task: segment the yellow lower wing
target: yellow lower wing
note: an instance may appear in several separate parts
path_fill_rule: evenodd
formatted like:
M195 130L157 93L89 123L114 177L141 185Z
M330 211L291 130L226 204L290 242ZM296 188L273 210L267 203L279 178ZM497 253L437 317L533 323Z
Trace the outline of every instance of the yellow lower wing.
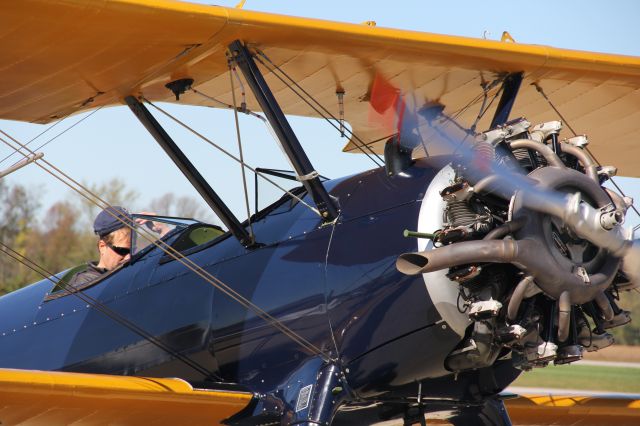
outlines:
M1 426L20 425L36 425L59 426L72 424L85 426L102 425L216 425L247 407L253 397L252 393L232 391L194 389L190 384L180 379L166 379L26 370L0 369L0 422ZM612 424L616 426L640 425L640 399L617 396L537 395L523 395L505 402L513 425L578 425L582 426Z
M584 396L563 394L561 395L522 395L516 398L505 401L508 413L514 425L578 425L582 426L611 425L617 426L640 425L640 400L635 396L612 395Z
M244 409L254 397L251 393L230 391L196 390L188 383L180 379L165 379L25 370L0 369L0 421L2 426L15 425L112 425L214 425Z

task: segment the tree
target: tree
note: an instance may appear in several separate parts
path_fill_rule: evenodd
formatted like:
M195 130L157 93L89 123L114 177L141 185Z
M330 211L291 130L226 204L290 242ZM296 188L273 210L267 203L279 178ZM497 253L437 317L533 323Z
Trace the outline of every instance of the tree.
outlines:
M84 186L88 188L91 193L95 194L110 205L119 205L130 209L134 204L139 195L136 190L128 189L124 180L118 178L114 178L102 184L89 184L83 183ZM100 204L97 199L92 198L92 202L80 196L79 201L82 212L88 226L90 227L94 219L100 210L96 202Z
M36 227L35 215L39 207L37 199L31 191L19 184L10 187L0 179L0 241L3 245L3 251L6 251L5 246L24 256L28 254L27 247L31 234ZM0 294L15 290L34 277L35 273L4 252L0 256Z
M46 244L38 244L39 249L35 249L31 252L37 256L42 265L46 265L48 271L55 273L70 267L84 263L89 259L96 257L95 248L95 237L91 231L82 226L78 226L78 219L80 215L79 208L68 201L61 201L56 203L48 210L41 227L41 238Z
M186 196L176 197L176 195L172 193L165 193L165 194L152 200L150 206L150 210L160 215L194 218L205 222L216 223L209 209L205 208L202 203L190 196Z
M10 188L0 179L0 241L4 242L5 244L14 240L18 234L35 221L35 214L40 206L34 194L21 185L16 185Z

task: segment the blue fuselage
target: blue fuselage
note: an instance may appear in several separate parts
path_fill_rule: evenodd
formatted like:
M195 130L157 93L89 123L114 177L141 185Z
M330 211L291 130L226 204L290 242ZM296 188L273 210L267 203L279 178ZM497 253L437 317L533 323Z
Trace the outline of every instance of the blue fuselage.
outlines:
M469 393L469 383L480 380L476 371L454 382L442 362L461 339L442 319L430 299L421 276L405 276L394 267L398 254L416 250L416 240L402 237L403 229L414 229L424 193L436 171L420 163L409 169L405 176L388 177L383 168L325 183L331 194L339 199L341 214L336 223L323 225L318 216L304 205L284 198L279 205L252 225L260 248L247 250L228 234L185 253L193 262L333 358L344 368L351 389L362 397L388 394L422 380L435 385L423 387L423 395L463 397ZM227 381L243 384L255 391L265 392L280 388L317 355L309 351L185 266L154 247L105 279L82 291L171 347L192 358ZM44 301L54 283L44 280L0 298L0 367L178 377L202 383L204 376L72 295Z

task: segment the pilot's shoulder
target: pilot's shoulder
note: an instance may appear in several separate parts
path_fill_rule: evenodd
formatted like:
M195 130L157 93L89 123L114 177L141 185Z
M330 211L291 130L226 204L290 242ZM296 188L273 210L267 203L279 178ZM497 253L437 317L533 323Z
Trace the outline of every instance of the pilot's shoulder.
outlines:
M73 275L68 281L67 286L72 287L81 287L85 284L90 282L98 278L104 274L108 270L102 268L98 268L95 262L88 262L87 264L83 265L84 267Z

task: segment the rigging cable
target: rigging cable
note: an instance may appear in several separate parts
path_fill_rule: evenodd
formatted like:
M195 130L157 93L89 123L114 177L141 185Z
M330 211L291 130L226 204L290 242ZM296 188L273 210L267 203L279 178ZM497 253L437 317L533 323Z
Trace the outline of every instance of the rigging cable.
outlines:
M216 103L228 109L233 109L234 106L226 103L204 93L190 86L191 91L206 99ZM264 120L264 117L252 111L245 107L239 111L249 115Z
M235 161L242 164L240 160L232 154L186 124L168 112L143 97L142 99L154 108L202 140L215 148ZM285 189L281 186L271 179L265 176L254 168L245 163L244 167L257 174L264 179L304 205L316 214L321 217L320 212L312 206L307 203L301 198L294 194L290 191Z
M38 151L47 145L51 142L64 134L99 111L104 106L100 106L94 110L80 119L76 122L42 144L33 150ZM33 138L24 145L27 146L32 142L45 133L53 128L58 124L62 122L67 116L58 121ZM16 154L16 150L10 154L1 160L0 159L0 164L15 154ZM13 165L17 164L21 160L17 160Z
M320 356L327 361L332 361L331 357L285 325L279 320L263 310L204 269L163 241L148 236L151 234L145 230L138 232L141 236L200 277L226 295L246 308L251 310L258 316L305 349ZM101 208L110 207L108 203L44 159L41 159L44 163L86 192L94 198L93 199L42 165L39 161L34 163L86 199ZM107 209L108 213L135 232L134 226ZM0 129L0 132L9 138L21 147L33 155L31 150L5 132ZM27 158L29 156L23 153L0 137L1 141Z
M498 89L489 103L485 108L485 105L487 98L488 91L484 91L484 95L483 102L481 106L480 111L475 121L470 130L475 133L476 127L479 121L491 107L495 101L502 92L502 88Z
M146 240L158 247L164 252L174 259L182 264L229 297L248 309L253 310L258 316L290 338L304 348L323 357L323 359L328 360L332 359L322 351L269 314L264 311L218 279L204 270L192 261L161 240L155 240L147 235L143 232L139 232ZM49 170L45 168L40 164L35 163L40 167L85 198L99 207L104 208L97 201L93 200L76 188L69 184ZM111 207L107 203L89 190L66 175L58 169L51 165L57 171L73 182L100 201L106 206ZM107 212L126 226L135 231L133 226L107 209ZM5 133L1 129L0 132L4 134L20 145L24 147L21 143ZM0 138L1 141L10 146L7 142ZM41 160L47 164L51 164L45 160Z
M55 122L49 126L44 130L34 137L25 143L25 146L27 146L32 142L55 127L63 122L68 116L66 116ZM15 150L0 160L0 164L2 163L17 153L16 152ZM37 148L33 151L37 151L38 148Z
M488 97L488 93L499 84L503 82L507 75L497 78L489 83L485 82L483 77L481 74L481 81L482 81L480 85L483 90L483 92L475 97L464 106L456 111L451 113L452 117L454 120L467 111L471 107L478 103L482 98L483 102L480 108L479 114L479 118L477 118L475 123L477 125L478 120L485 114L495 99L500 93L502 91L502 87L498 88L495 94L493 99L486 108L484 106Z
M550 100L542 88L538 83L534 82L535 83L531 83L541 95L549 104L567 126L575 137L579 135L577 133L566 119ZM598 167L602 166L600 162L590 150L587 145L584 147L587 152L595 161ZM615 187L623 197L626 196L624 192L620 187L615 181L612 176L610 180ZM631 207L640 219L640 212L633 203ZM640 225L634 227L634 230L640 226Z
M326 108L302 87L284 71L276 65L260 50L256 50L257 54L253 56L278 79L295 94L339 132L341 132L340 127L333 122L341 122ZM342 133L346 130L350 133L356 147L363 153L378 167L382 167L384 163L381 164L377 161L381 161L379 155L374 152L368 144L363 141L352 131L348 129L343 129ZM299 89L305 95L318 106L311 105L311 102L295 90L293 86ZM284 80L279 74L275 72L276 70L284 76L290 83ZM266 64L260 57L261 56L273 66L273 67ZM365 152L364 147L370 152Z
M469 136L476 133L474 132L479 121L486 113L502 91L502 86L497 90L489 104L486 105L489 91L493 89L497 85L505 80L506 75L500 78L498 78L489 83L485 82L481 74L482 81L481 86L483 89L482 93L478 95L461 108L453 112L451 118L445 115L441 121L443 122L442 128L445 129L448 124L453 124L465 133L465 135L455 147L451 155L455 155L462 146ZM470 108L479 102L482 98L482 102L478 114L474 122L468 130L458 123L457 118L464 113ZM434 129L435 132L438 133L446 139L449 139L444 132L440 131L440 129ZM420 140L426 153L427 149L424 143L424 137Z
M255 236L252 224L249 204L247 182L246 183L245 165L243 153L241 136L238 113L238 108L236 102L235 88L233 79L235 75L239 79L235 70L230 61L228 62L229 70L230 84L234 108L233 109L235 124L239 154L240 166L242 177L247 218L251 238L255 243ZM243 98L242 105L246 107L244 87L241 86L242 94Z
M325 107L303 88L292 78L272 61L267 56L263 51L256 49L257 54L261 56L273 66L268 66L259 56L255 56L257 60L270 71L284 84L292 90L297 95L309 106L333 126L336 130L340 131L340 128L338 127L325 116L297 91L279 75L273 71L277 70L284 76L294 85L321 108L324 112L334 120L339 122L339 120L328 111ZM492 81L480 95L473 99L465 106L456 112L453 120L466 111L470 107L480 101L483 96L486 97L486 93L506 78L506 76ZM373 160L368 154L364 152L362 145L366 148L379 159L379 156L370 148L370 144L365 143L351 131L350 132L354 141L360 142L362 146L355 144L360 150ZM485 111L480 113L480 119L496 98L498 93L496 94ZM370 143L374 143L387 138L383 138ZM376 166L380 166L376 161ZM451 122L450 118L448 121ZM423 146L425 150L427 149Z
M492 89L506 78L506 76L498 78L490 82L486 82L480 74L482 93L478 94L462 107L448 115L444 115L439 119L440 127L433 126L429 126L430 130L438 134L446 140L450 139L444 131L448 125L453 125L465 133L465 135L459 142L455 143L455 147L452 152L452 155L455 155L468 137L475 134L475 129L480 119L484 116L500 93L502 88L498 89L487 106L488 94ZM482 100L482 102L477 116L474 122L469 129L463 127L457 120L457 118ZM425 142L428 138L424 136L422 131L419 126L417 130L420 135L420 142L426 156L430 156Z
M273 139L277 146L281 146L281 144L271 125L265 117L250 110L246 108L246 103L243 102L241 109L233 106L234 105L227 104L206 94L195 89L191 88L193 92L208 100L212 101L221 105L229 109L235 109L239 112L241 112L258 119L264 124L267 130ZM286 192L290 195L287 191L280 187L277 187L285 192ZM319 212L315 211L319 216ZM239 79L239 75L237 78Z
M75 296L85 303L108 317L167 353L206 377L212 377L219 381L223 381L223 379L215 373L208 370L200 364L186 355L174 350L146 331L97 300L75 289L71 289L65 284L60 287L69 294ZM51 278L56 276L45 269L45 268L1 242L0 243L0 251L27 267L58 287L61 278L55 277L57 281Z
M479 112L472 126L468 129L463 128L457 121L456 118L473 105L474 105L479 101L479 97L477 97L460 110L451 118L445 116L446 121L455 124L457 127L465 132L464 138L458 143L453 151L453 155L457 154L459 149L461 148L468 137L475 134L475 130L478 123L490 108L502 91L502 87L498 89L487 106L486 104L488 91L492 89L495 85L504 80L504 78L500 79L497 79L487 85L483 85L483 95L478 95L483 97Z
M268 121L265 117L250 110L246 107L246 103L243 103L241 108L234 107L234 105L227 104L217 99L195 89L191 88L192 91L197 94L206 99L214 102L229 109L235 109L239 112L241 112L258 119L264 124L270 134L277 145L280 145L278 138L273 129Z
M479 112L474 122L470 127L469 130L474 133L476 128L479 121L486 111L485 106L488 98L486 89L484 89L482 95L482 103L480 107ZM456 115L453 119L457 118L458 115ZM490 103L489 106L491 105Z

